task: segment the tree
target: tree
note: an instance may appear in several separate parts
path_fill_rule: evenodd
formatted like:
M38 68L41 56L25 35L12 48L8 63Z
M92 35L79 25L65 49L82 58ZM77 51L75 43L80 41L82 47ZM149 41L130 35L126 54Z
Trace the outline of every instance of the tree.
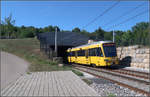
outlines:
M9 15L11 16L5 17L4 21L5 29L6 33L7 31L8 38L10 38L11 34L14 33L14 29L13 31L14 28L15 20L12 19L12 14Z
M93 40L96 40L96 34L97 33L93 32L89 34L89 38Z
M15 32L11 34L12 37L17 38L18 36L18 27L14 26L13 28L13 32Z
M115 43L119 46L121 46L122 42L122 37L124 32L122 31L115 31Z
M53 26L49 25L50 26L44 27L42 32L55 32L56 27L58 32L60 31L60 28L57 26Z
M57 29L57 31L60 32L60 28L58 26L54 26L50 25L46 27L42 28L38 28L31 26L27 27L23 25L24 26L18 27L20 26L13 26L15 25L15 21L12 17L12 15L11 13L8 17L4 18L4 19L0 24L0 25L1 36L9 37L8 38L12 37L19 38L24 38L35 37L38 33L51 32L55 32L56 27ZM134 26L133 26L131 30L125 31L115 31L116 35L115 36L115 41L118 46L125 45L123 46L134 45L150 45L150 34L149 29L150 31L150 24L147 22L142 22L138 23ZM112 40L113 36L113 35L112 31L109 32L105 31L101 28L100 27L93 32L89 32L85 30L82 30L77 27L73 29L72 28L72 32L74 32L82 34L87 36L91 39L99 41L102 40ZM63 30L62 28L61 32L71 32L68 30Z
M149 37L148 33L149 35L147 28L148 30L149 24L148 22L140 22L142 23L137 23L136 25L132 27L132 31L134 35L134 43L137 44L145 45L146 41L145 38L146 40L148 35Z
M104 40L104 33L106 32L99 27L97 30L94 30L96 31L92 33L95 33L96 37L96 40Z
M82 32L78 32L81 34L86 35L84 36L89 36L90 33L85 30L80 31Z
M0 33L1 35L0 36L5 36L5 28L4 24L0 24Z
M66 30L61 30L61 32L70 32L72 31Z
M57 31L60 32L60 28L57 26L52 27L54 28L54 33L56 29L57 27Z
M111 36L113 36L113 32L112 31L110 32L105 32L104 35L104 40L108 40L112 41L113 37Z
M121 45L126 46L130 45L129 44L128 39L129 41L129 33L128 32L124 32L122 36Z
M73 29L72 32L77 32L78 33L82 31L77 27Z

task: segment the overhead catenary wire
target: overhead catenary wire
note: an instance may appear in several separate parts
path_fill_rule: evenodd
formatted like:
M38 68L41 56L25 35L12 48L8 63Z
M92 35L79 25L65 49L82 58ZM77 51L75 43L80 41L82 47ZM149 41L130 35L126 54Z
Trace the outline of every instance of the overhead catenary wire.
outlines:
M126 20L120 22L120 23L110 26L112 27L107 28L108 31L110 28L118 26L127 22L139 16L144 15L144 13L147 13L149 11L147 10L144 11L139 13L134 16L131 17L126 19Z
M117 2L112 5L112 6L108 8L99 15L96 17L91 21L84 26L83 25L83 30L85 28L94 22L105 14L113 8L120 3L120 0L117 1Z
M103 25L105 27L107 25L113 24L112 23L117 21L121 18L127 15L128 15L137 9L145 4L145 2L143 3L138 5L132 9L125 12L119 16L114 19L111 20Z

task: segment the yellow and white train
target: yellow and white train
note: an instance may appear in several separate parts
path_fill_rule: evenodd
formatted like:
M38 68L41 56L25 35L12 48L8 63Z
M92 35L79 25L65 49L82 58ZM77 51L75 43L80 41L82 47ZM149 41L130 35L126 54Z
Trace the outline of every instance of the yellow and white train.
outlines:
M67 50L68 54L68 62L70 63L74 63L85 64L95 66L93 67L100 66L108 66L116 64L116 65L119 64L119 59L117 57L116 47L115 43L114 43L110 41L97 41L99 42L95 42L87 44L73 48L70 48Z

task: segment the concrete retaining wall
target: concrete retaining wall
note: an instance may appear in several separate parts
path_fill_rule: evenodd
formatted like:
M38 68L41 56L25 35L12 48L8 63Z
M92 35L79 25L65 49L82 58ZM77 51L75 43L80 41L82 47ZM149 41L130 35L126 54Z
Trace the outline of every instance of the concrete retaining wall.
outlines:
M150 48L146 48L142 47L135 45L137 46L122 47L118 47L117 50L117 54L121 61L121 64L128 65L132 67L142 68L145 69L149 69L150 55Z

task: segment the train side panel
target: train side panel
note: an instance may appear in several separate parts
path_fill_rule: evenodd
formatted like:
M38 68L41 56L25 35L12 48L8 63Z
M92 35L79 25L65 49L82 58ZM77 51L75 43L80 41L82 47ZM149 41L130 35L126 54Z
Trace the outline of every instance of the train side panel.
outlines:
M90 65L95 64L97 66L109 66L115 64L119 64L119 58L118 60L117 55L110 55L113 54L113 51L111 51L116 49L114 45L114 43L105 43L103 44L90 45L88 46L79 48L71 49L70 52L76 52L75 56L68 56L68 61L71 62L82 64ZM92 50L96 50L94 52L96 52L93 56L93 51L92 52L91 54L91 50Z

